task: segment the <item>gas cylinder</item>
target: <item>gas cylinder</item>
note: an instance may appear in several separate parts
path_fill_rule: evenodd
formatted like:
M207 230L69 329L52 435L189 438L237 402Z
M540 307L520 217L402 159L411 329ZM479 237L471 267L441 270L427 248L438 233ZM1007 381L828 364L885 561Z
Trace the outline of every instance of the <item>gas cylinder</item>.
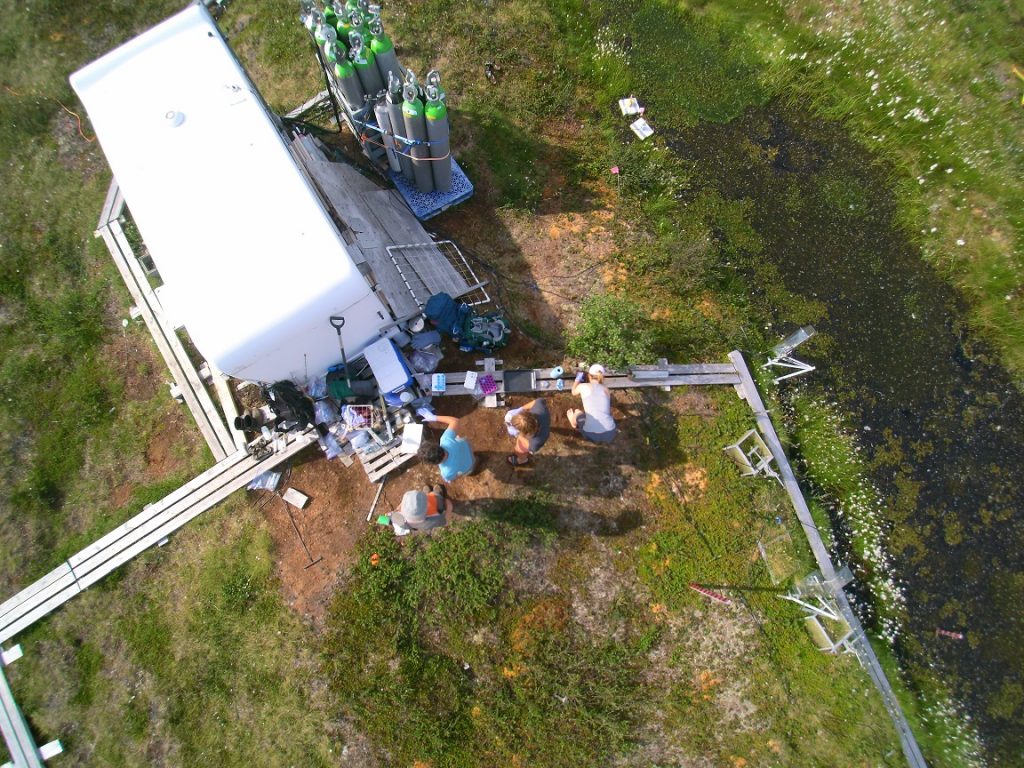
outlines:
M332 66L336 59L336 55L337 51L335 50L335 59L331 60L328 56L328 50L333 47L336 49L337 41L337 33L333 26L323 25L320 29L320 35L324 38L325 42L321 45L321 49L325 57Z
M369 30L363 18L357 11L349 15L348 37L353 32L358 33L363 41L363 44L369 48L370 34Z
M434 188L432 173L430 169L429 151L425 143L427 139L427 134L423 102L418 98L415 86L407 84L403 90L403 96L402 113L407 137L417 142L411 148L414 177L417 189L422 193L431 193Z
M404 137L406 136L402 106L402 87L401 80L392 73L389 79L386 100L387 112L392 132L397 136ZM414 182L415 178L408 145L396 137L394 143L394 149L400 165L401 172L410 183Z
M380 100L374 106L374 113L381 131L382 141L384 145L390 170L394 172L401 172L401 167L400 162L394 148L395 144L386 100Z
M343 56L338 56L333 69L337 86L351 110L357 111L363 107L365 94L353 63Z
M449 124L446 106L440 97L439 88L433 85L427 85L426 90L428 100L424 109L427 135L429 142L430 165L434 184L437 191L451 192L451 166L449 133Z
M441 84L441 76L439 70L430 70L426 77L426 86L432 86L437 88L440 101L446 104L446 93Z
M350 32L349 38L350 44L349 56L356 71L364 92L371 100L375 100L377 95L383 90L383 82L377 69L373 53L368 46L364 45L362 37L356 32Z
M324 44L324 56L329 68L333 68L339 58L339 52L343 58L344 53L339 51L338 43L335 41L329 41Z
M383 80L386 84L389 79L389 73L394 72L400 79L403 73L396 54L393 43L384 31L379 17L375 17L370 23L369 27L371 35L370 46L376 57L376 64Z
M326 24L335 28L337 21L337 14L332 3L325 3L323 9L323 14Z

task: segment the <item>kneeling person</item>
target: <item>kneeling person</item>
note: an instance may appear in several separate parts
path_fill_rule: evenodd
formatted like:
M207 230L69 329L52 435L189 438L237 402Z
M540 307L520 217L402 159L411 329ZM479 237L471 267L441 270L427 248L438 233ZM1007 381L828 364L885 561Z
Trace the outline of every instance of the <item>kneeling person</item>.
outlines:
M509 434L515 438L514 453L506 460L513 466L528 464L530 456L538 452L546 442L550 435L550 414L545 399L535 399L516 409L510 410L505 417Z
M397 529L401 528L417 531L422 531L444 526L447 522L446 514L451 512L453 507L452 501L447 498L443 485L426 491L411 490L404 493L400 509L391 514L391 522Z

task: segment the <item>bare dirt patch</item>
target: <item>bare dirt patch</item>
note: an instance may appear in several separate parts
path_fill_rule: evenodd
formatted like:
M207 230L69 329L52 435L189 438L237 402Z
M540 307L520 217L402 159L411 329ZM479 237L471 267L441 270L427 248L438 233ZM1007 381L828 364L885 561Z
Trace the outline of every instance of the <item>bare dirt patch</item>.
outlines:
M618 396L614 412L622 427L618 440L610 446L595 446L573 436L564 415L574 398L564 393L548 400L554 417L552 435L544 449L526 467L514 468L505 461L513 445L502 420L506 409L484 409L469 398L446 398L435 403L439 412L462 418L461 431L468 437L477 456L479 469L473 476L460 478L447 487L455 503L454 524L477 515L498 501L540 491L553 493L553 513L560 528L569 533L615 535L630 531L642 521L647 505L640 472L631 462L639 436L628 419L633 405L630 395ZM373 522L366 519L377 490L358 463L346 468L339 460L327 461L311 449L293 468L286 484L311 497L306 509L288 508L282 499L266 495L255 503L263 503L273 540L282 587L288 604L307 620L319 626L335 586L354 558L355 542ZM373 517L397 509L404 491L440 482L437 468L416 459L387 478ZM523 403L525 398L510 398L510 408Z

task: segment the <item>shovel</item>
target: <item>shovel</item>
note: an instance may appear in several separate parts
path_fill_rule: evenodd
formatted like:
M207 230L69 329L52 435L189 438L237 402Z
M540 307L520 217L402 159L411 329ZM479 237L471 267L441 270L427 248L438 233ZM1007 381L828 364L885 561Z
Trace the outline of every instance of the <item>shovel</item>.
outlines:
M342 335L342 329L345 323L345 318L342 316L330 316L330 323L335 329L337 333L346 383L350 392L352 391L352 382L350 376Z

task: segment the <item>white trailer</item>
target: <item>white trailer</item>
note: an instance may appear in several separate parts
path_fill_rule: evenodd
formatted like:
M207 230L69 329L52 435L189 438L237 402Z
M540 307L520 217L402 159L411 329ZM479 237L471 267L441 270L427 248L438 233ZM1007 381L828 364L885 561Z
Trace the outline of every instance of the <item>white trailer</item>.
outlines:
M343 341L350 358L359 354L394 318L359 269L318 192L296 164L278 118L272 114L232 52L203 4L198 2L71 75L71 84L84 104L128 206L162 278L161 301L186 330L196 347L217 369L237 378L266 382L289 379L303 383L339 361L338 335L328 320L333 315L344 315Z

